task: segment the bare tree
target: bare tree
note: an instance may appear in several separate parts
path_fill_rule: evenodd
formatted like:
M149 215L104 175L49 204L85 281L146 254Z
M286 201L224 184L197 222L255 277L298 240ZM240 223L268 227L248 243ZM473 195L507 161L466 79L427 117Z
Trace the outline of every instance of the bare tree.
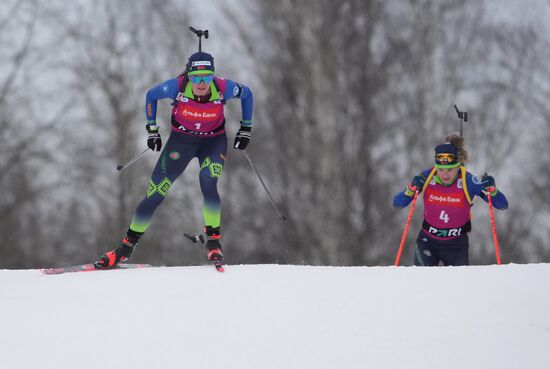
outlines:
M81 259L97 257L118 243L129 225L134 209L146 192L148 181L156 156L152 154L139 165L135 165L120 173L114 170L117 164L125 162L145 147L145 131L144 102L147 89L179 74L183 68L190 49L185 4L178 2L160 2L152 0L140 3L138 8L130 1L100 1L93 4L74 4L70 9L50 9L58 35L69 48L63 60L58 61L57 68L60 74L69 72L71 77L66 88L73 95L73 103L77 106L72 127L66 127L63 132L67 141L73 143L64 149L71 156L73 172L71 179L73 191L82 194L66 203L66 208L69 216L66 220L67 231L59 234L58 243L66 256L79 253ZM137 255L151 262L163 262L165 255L178 246L170 243L170 237L161 237L155 243L155 247L143 247ZM165 140L170 132L165 106L162 102L159 107L159 119ZM160 224L170 216L165 209L160 214ZM176 228L178 224L168 221L169 227Z
M491 170L498 178L502 169L497 163L519 132L516 121L528 115L529 111L521 106L520 97L528 97L528 78L521 72L532 64L533 34L531 29L518 25L496 25L485 10L489 3L465 0L436 2L427 1L389 2L368 1L328 2L309 1L263 2L256 4L254 17L265 32L262 36L271 48L263 48L247 31L248 26L236 25L258 63L263 86L267 86L259 114L262 125L256 136L264 145L251 147L252 152L266 167L278 197L282 199L291 220L285 224L274 221L267 203L260 197L246 207L245 213L263 212L262 218L241 219L244 228L262 236L253 240L259 260L332 264L388 264L393 260L406 214L391 210L391 197L418 171L432 165L432 149L448 132L456 130L459 122L452 107L453 103L468 107L473 122L465 128L466 141L473 155L472 171ZM241 192L261 196L252 180L244 177L240 183ZM486 263L492 249L480 248L473 251L473 263ZM479 244L491 245L490 231L480 232L472 234ZM419 229L421 206L415 217L413 229ZM413 243L415 232L411 232L409 244Z
M433 147L448 133L457 129L459 123L451 104L456 103L471 114L464 133L473 162L467 167L477 175L489 170L510 199L510 209L496 215L505 262L544 261L550 256L547 245L548 202L543 188L550 175L546 163L548 130L547 37L536 26L494 21L489 2L469 0L352 1L248 1L248 17L225 4L225 19L235 20L210 27L213 34L228 34L223 47L242 48L238 63L217 63L218 72L241 73L254 92L256 124L248 151L288 220L279 222L258 180L241 153L230 151L222 180L224 242L229 262L273 262L336 265L384 265L392 263L407 214L391 208L391 199L416 172L432 164ZM0 164L3 195L0 199L3 239L0 250L4 266L39 266L89 261L119 242L144 191L157 156L152 154L120 175L114 168L144 148L144 97L147 89L179 74L196 45L189 32L189 9L186 2L146 0L137 7L130 1L67 4L54 1L43 4L28 0L11 2L0 13L0 76ZM157 264L190 264L200 261L199 251L183 245L182 230L200 230L200 199L193 165L174 186L133 258ZM479 201L473 210L472 263L493 263L494 255L486 206ZM169 134L170 105L162 101L158 118L164 140ZM411 231L405 257L411 256L416 231ZM420 227L422 208L419 204L411 229ZM238 121L238 110L229 108L228 121ZM41 21L40 43L35 40L37 19ZM509 168L521 164L522 176ZM224 61L224 52L215 52L218 61ZM525 184L525 178L536 174L536 179Z
M51 113L46 107L41 94L42 90L37 82L36 73L41 67L40 51L35 39L39 10L38 4L34 1L12 1L0 15L0 68L4 71L0 78L0 138L2 142L0 149L0 185L2 192L0 199L0 211L2 218L0 225L3 240L0 244L0 258L4 267L30 266L36 265L41 255L41 241L43 233L39 216L41 209L40 205L52 187L58 186L60 182L49 180L43 168L53 159L48 145L55 144L55 137L51 131L64 112ZM26 102L22 107L20 102Z

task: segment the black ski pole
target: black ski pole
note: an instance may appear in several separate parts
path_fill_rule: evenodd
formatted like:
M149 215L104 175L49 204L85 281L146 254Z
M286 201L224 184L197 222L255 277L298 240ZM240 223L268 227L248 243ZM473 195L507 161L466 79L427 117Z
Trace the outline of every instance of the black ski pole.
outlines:
M118 165L116 169L119 171L121 171L125 169L131 165L136 161L143 155L148 151L151 149L149 147L142 152L131 159L126 163L122 165Z
M460 137L463 137L463 123L468 121L468 112L459 110L456 104L454 104L454 107L458 115L458 117L461 121L460 130Z
M253 163L251 159L245 150L243 150L243 152L250 165L256 174L264 189L270 201L278 216L279 221L280 220L286 220L285 216L281 214L264 182L258 171Z
M193 244L198 244L198 246L203 245L205 244L205 240L202 234L197 235L193 235L186 233L182 234L188 239L192 241ZM205 260L204 254L197 248L199 251L200 256L199 257L202 263L205 264L209 260Z

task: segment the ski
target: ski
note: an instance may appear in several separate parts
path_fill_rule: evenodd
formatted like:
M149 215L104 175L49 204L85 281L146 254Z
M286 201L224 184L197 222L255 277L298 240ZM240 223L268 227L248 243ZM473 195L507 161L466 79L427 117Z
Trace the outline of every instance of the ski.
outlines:
M55 268L48 268L40 269L42 274L51 275L80 272L106 271L111 270L128 269L143 268L152 267L148 264L129 264L121 263L111 268L103 269L95 267L93 263L88 264L84 264L65 267Z

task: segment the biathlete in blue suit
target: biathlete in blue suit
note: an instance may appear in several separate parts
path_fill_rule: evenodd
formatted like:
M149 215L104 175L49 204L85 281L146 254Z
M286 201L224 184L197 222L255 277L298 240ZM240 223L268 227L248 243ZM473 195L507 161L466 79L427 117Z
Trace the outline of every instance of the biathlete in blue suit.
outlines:
M468 158L468 154L464 148L464 139L457 134L451 134L446 137L447 143L439 145L435 148L435 166L422 172L413 178L407 188L396 195L392 201L395 208L404 208L411 202L416 191L423 192L424 208L424 221L418 236L414 262L415 266L436 266L441 262L445 265L469 265L468 251L469 247L468 233L471 229L471 209L474 197L478 196L487 202L488 196L492 197L493 206L498 209L505 209L509 206L507 200L502 192L497 189L494 178L488 175L479 178L466 170L464 166Z
M242 116L241 125L234 140L234 149L245 150L251 138L253 103L253 95L248 87L239 83L215 76L214 59L210 54L203 52L196 52L189 58L185 71L178 77L167 81L150 89L146 94L147 144L150 149L160 151L163 145L156 120L158 100L168 98L173 100L171 123L171 133L152 174L146 196L138 205L126 235L117 248L104 254L95 264L97 268L110 268L130 257L138 241L150 225L155 211L165 198L174 181L181 175L190 161L197 156L200 165L199 180L204 200L203 207L203 214L207 238L206 249L209 260L222 262L223 257L220 241L221 206L217 186L218 180L222 173L227 151L227 137L225 127L224 106L227 101L236 98L241 100Z

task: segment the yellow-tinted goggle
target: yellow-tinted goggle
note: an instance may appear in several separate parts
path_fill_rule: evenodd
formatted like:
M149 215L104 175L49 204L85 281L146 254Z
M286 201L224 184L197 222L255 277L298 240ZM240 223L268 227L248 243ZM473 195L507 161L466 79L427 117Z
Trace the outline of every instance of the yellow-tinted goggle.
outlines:
M449 153L439 153L441 154L436 154L435 159L437 164L439 164L446 165L455 163L457 160L457 159L456 155Z

